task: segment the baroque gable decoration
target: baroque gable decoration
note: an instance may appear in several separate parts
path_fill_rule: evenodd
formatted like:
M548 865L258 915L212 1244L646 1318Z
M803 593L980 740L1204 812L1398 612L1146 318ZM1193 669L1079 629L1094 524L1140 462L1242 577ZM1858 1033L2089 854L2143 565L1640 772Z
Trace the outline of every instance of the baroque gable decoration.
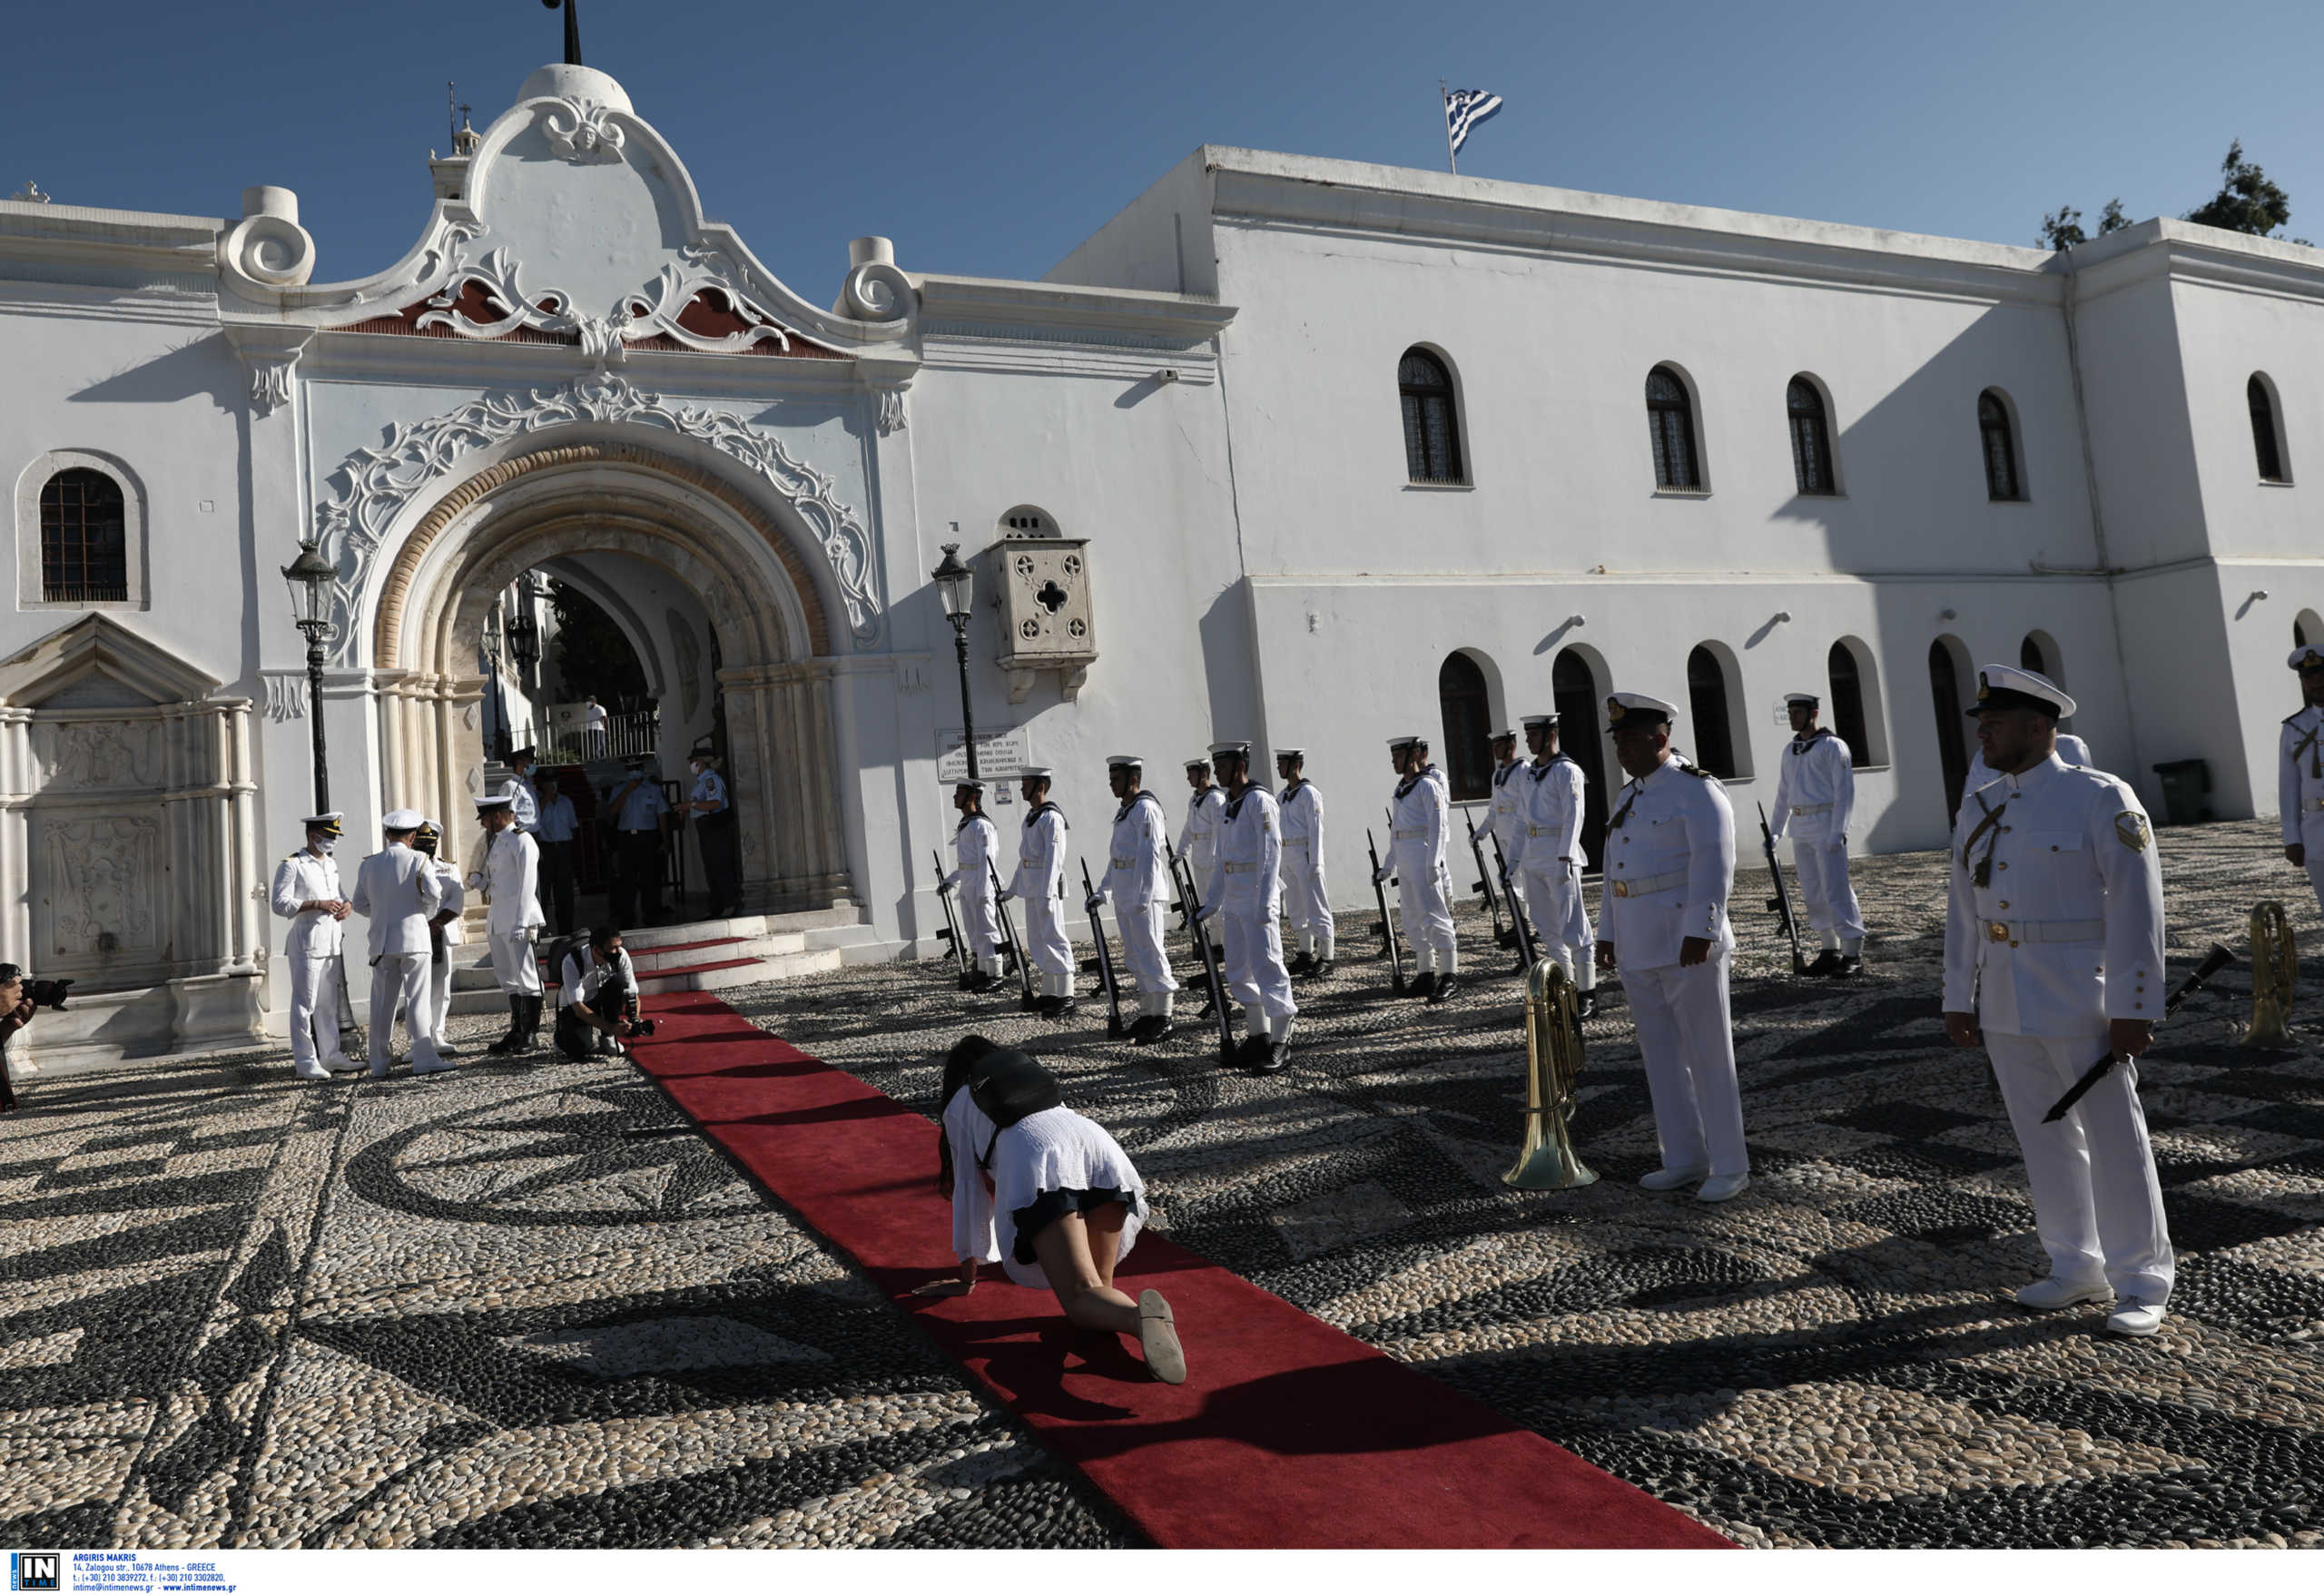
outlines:
M873 589L873 545L859 516L836 498L832 478L793 457L779 439L724 410L675 403L639 389L623 377L596 369L559 389L490 396L416 425L390 427L383 448L358 449L331 476L335 495L317 510L316 531L324 554L340 571L334 605L337 660L350 665L360 642L355 616L386 537L413 497L443 479L461 457L529 435L582 424L624 424L655 428L704 443L747 468L798 514L822 549L847 612L852 635L864 645L879 636L881 606Z

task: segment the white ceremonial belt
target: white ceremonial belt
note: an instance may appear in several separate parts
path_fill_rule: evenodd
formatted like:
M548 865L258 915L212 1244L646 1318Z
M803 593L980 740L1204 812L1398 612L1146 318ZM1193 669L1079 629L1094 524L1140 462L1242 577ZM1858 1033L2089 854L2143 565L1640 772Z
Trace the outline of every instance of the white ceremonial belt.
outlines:
M1115 871L1128 871L1135 867L1137 862L1135 857L1112 856L1109 861L1110 868Z
M1791 806L1790 813L1795 816L1830 813L1835 806L1830 802L1814 804Z
M1996 942L2008 942L2012 947L2026 943L2064 943L2102 941L2107 932L2103 920L2053 920L2005 921L1983 921L1987 939Z
M1020 867L1039 867L1047 865L1047 859L1045 855L1020 854Z
M1526 834L1529 839L1560 834L1561 827L1537 826L1529 824L1526 828Z
M1408 827L1406 828L1392 828L1392 838L1395 840L1411 840L1425 838L1428 833L1428 827Z
M1260 870L1261 866L1256 862L1228 862L1222 866L1225 873L1230 875L1252 873Z
M1650 877L1613 881L1610 884L1615 895L1620 898L1631 898L1677 889L1686 885L1689 878L1689 872L1679 871Z
M2300 807L2305 810L2324 811L2324 797L2301 801Z

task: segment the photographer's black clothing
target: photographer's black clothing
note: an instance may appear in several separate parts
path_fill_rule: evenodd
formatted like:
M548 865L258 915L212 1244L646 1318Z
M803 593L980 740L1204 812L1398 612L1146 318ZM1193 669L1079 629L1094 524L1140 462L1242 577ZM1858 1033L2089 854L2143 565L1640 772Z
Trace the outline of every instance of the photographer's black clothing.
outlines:
M556 1045L564 1058L576 1060L591 1057L605 1033L578 1014L576 1005L585 1005L598 1018L635 1017L638 1002L636 977L626 949L600 963L594 950L585 946L566 956L560 972L560 992L555 1035Z

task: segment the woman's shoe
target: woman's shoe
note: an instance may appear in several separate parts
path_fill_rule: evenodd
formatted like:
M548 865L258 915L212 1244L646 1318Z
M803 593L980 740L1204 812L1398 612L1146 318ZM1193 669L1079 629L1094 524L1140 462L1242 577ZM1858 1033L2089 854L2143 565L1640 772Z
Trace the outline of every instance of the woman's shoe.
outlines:
M1184 1354L1176 1333L1171 1308L1157 1290L1143 1290L1138 1297L1139 1335L1145 1361L1156 1378L1165 1384L1182 1384L1187 1376Z

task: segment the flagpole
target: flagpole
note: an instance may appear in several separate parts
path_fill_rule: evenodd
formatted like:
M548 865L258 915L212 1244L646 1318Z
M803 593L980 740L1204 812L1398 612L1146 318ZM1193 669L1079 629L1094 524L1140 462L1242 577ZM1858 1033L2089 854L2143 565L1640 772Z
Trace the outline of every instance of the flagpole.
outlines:
M1448 149L1448 166L1452 174L1457 175L1457 151L1453 144L1449 111L1449 92L1444 80L1440 79L1440 116L1443 123Z

